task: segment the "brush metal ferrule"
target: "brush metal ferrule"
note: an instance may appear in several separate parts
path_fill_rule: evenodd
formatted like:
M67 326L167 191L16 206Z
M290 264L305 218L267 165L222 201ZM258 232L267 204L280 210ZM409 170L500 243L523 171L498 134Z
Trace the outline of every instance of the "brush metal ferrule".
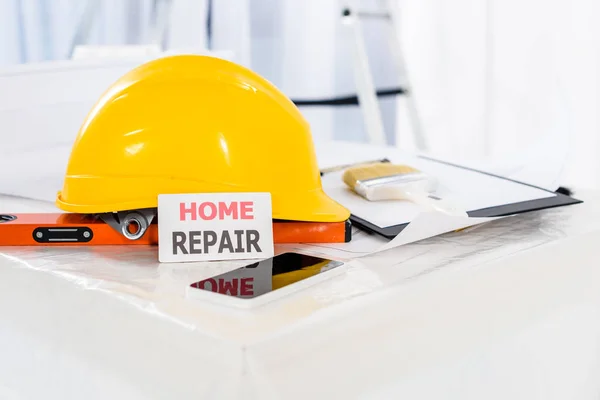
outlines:
M362 180L357 180L354 189L360 195L364 197L368 197L368 191L374 188L387 185L400 186L420 181L429 180L429 176L421 172L415 172L413 173L405 173L386 176Z

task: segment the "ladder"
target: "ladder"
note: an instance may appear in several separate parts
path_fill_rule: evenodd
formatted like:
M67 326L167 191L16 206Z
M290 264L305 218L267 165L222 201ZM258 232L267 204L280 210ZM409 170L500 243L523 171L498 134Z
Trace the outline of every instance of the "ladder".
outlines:
M386 22L388 27L387 37L390 49L396 69L402 80L403 90L405 97L412 131L417 149L425 152L428 148L426 139L418 113L412 88L410 84L400 41L399 13L397 4L397 0L379 0L380 6L380 11L376 12L363 11L349 4L343 6L341 16L343 25L351 31L354 78L360 106L362 112L366 130L370 143L382 145L389 144L384 129L376 91L374 86L361 25L361 20L368 18L380 19Z

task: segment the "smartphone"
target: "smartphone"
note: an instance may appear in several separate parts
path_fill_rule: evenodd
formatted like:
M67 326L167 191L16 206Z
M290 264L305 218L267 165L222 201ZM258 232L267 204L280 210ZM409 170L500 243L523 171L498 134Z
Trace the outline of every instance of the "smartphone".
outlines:
M193 294L200 292L214 292L231 298L246 299L253 299L274 292L289 292L292 287L298 288L305 287L308 280L313 284L318 281L317 277L343 264L342 262L333 260L289 252L285 253L206 279L191 284L187 291ZM300 285L301 280L305 285Z

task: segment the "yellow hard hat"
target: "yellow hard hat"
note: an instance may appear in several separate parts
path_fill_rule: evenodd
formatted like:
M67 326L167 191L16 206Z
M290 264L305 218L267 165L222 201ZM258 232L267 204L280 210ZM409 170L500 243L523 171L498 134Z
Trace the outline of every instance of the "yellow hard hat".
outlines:
M62 191L58 193L56 205L64 211L88 214L106 213L157 207L158 194L233 192L271 192L273 219L326 222L347 221L350 212L323 193L309 125L295 105L272 84L252 71L226 60L201 55L179 55L153 60L125 74L105 92L84 121L73 146Z

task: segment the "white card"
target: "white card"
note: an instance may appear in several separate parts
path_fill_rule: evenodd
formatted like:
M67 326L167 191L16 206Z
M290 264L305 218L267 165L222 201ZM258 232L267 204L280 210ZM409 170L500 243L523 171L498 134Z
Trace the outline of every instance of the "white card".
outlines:
M158 195L159 262L209 261L239 259L256 259L274 257L271 197L270 193L205 193L201 194L178 194Z

